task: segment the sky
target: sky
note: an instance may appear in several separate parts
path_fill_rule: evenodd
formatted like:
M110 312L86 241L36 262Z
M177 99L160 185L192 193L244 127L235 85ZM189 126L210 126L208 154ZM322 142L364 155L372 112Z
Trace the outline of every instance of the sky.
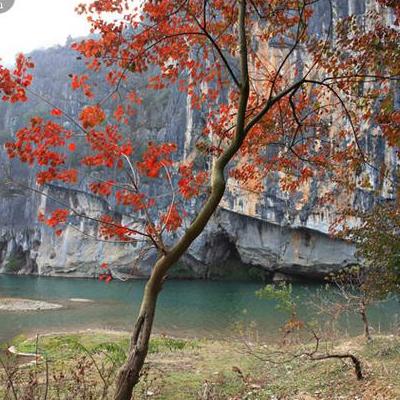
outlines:
M38 48L47 48L58 44L63 45L70 34L73 37L87 35L89 32L89 26L84 17L77 15L74 10L76 5L83 0L15 0L13 7L8 11L4 13L0 13L0 52L1 64L9 65L13 63L15 54L22 52L26 53Z

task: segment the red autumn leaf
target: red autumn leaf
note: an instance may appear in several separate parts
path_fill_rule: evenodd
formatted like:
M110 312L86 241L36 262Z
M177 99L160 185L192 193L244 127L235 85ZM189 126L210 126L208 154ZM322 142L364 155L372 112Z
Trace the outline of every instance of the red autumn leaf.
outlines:
M107 197L111 195L114 183L114 181L106 181L102 182L94 182L89 185L89 189L94 193L98 195Z
M106 118L106 115L103 109L98 105L93 105L95 106L88 106L83 109L80 115L80 119L82 123L83 128L85 129L89 128L93 128L103 123Z
M127 156L130 156L132 154L133 150L133 148L131 144L129 143L127 143L121 146L121 153Z
M55 108L50 111L52 112L50 112L52 116L54 116L59 117L63 115L63 112L59 109Z
M63 209L56 209L56 210L52 212L50 218L46 221L47 225L54 228L55 227L66 222L69 215L69 210Z
M134 236L136 231L133 229L122 225L119 221L108 215L103 215L100 219L99 235L105 239L109 239L113 238L123 242L128 242L132 240L132 236Z
M175 231L179 228L181 227L183 221L175 205L170 208L166 214L162 215L161 220L163 224L164 224L167 231L171 232Z
M122 105L118 105L116 109L113 114L117 121L121 121L121 120L125 113L124 107Z
M103 273L99 275L99 278L98 276L99 281L103 281L107 284L113 279L111 273Z
M72 75L72 77L71 86L73 90L76 90L81 88L86 97L91 98L94 96L90 86L87 82L89 78L88 75L84 75L80 76L76 75Z

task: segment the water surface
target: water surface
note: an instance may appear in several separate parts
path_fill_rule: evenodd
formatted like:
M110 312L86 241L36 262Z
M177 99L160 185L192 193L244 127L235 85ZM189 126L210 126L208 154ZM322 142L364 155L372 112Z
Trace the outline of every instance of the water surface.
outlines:
M70 279L38 277L23 277L0 275L0 297L18 297L41 300L63 304L65 308L61 310L28 312L0 312L0 342L4 342L19 334L29 334L91 328L101 328L119 330L127 330L131 328L140 304L145 281L113 282L107 284L91 279ZM273 302L260 299L255 296L255 290L262 288L262 283L219 281L186 281L172 280L166 282L160 296L154 329L158 332L182 336L230 337L235 335L235 325L255 322L261 335L272 338L277 336L277 331L285 319L285 315L275 310ZM398 323L400 310L398 301L392 300L369 309L369 316L374 330L387 331ZM296 284L293 293L298 296L299 316L308 320L316 318L307 301L320 286L317 285ZM361 334L362 328L358 316L350 314L342 323L345 330L352 334ZM69 298L85 298L94 301L91 303L72 303Z

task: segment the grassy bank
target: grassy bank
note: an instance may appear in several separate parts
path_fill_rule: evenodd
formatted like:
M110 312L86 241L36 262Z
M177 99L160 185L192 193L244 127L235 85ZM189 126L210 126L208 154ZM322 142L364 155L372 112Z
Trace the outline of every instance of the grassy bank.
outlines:
M392 336L378 336L371 342L366 342L362 337L321 344L320 349L344 352L351 351L361 359L365 377L361 382L356 379L351 362L340 360L313 361L298 354L307 349L294 345L282 347L269 347L261 343L246 345L240 341L221 341L185 339L158 336L152 339L148 360L141 382L135 393L135 399L172 399L176 400L197 399L272 399L304 400L321 399L333 400L338 399L392 400L400 399L400 338ZM8 365L8 375L12 374L14 390L19 393L31 391L26 398L42 399L46 389L48 399L111 399L112 383L119 365L122 361L129 342L127 334L97 331L63 334L54 334L28 339L20 337L15 340L15 350L25 353L41 353L38 366L33 365L12 369L12 359L2 361ZM4 398L8 381L10 399L14 399L4 368L1 373L2 393L0 397Z

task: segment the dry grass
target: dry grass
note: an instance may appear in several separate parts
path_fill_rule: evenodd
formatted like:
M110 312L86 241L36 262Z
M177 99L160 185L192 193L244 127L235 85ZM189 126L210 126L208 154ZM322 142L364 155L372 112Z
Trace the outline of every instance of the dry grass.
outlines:
M267 363L249 354L248 348L238 341L187 340L164 337L153 338L147 363L142 380L135 393L135 399L180 400L194 399L203 400L268 400L400 400L400 338L393 336L381 336L368 343L362 338L348 339L329 344L330 350L352 351L362 359L365 376L364 381L357 381L351 364L338 360L314 361L301 357L284 362L282 356L276 356L273 363ZM128 342L128 336L123 334L110 335L101 331L81 334L50 335L39 339L38 349L49 361L48 400L73 400L100 399L104 393L103 382L98 370L99 365L103 375L110 374L109 386L104 399L112 398L112 382ZM21 396L17 399L43 399L45 384L45 363L43 358L38 367L18 368L14 377L16 389ZM15 345L19 351L28 352L36 348L35 340L21 340ZM276 347L253 344L253 348L257 354L267 355L276 351ZM3 398L6 394L7 380L3 370L1 377ZM32 397L22 397L22 392L27 390L35 379ZM295 352L299 348L292 346L284 349L289 352ZM10 390L6 398L15 400ZM114 363L109 363L108 356L114 357ZM64 377L56 383L61 372Z

